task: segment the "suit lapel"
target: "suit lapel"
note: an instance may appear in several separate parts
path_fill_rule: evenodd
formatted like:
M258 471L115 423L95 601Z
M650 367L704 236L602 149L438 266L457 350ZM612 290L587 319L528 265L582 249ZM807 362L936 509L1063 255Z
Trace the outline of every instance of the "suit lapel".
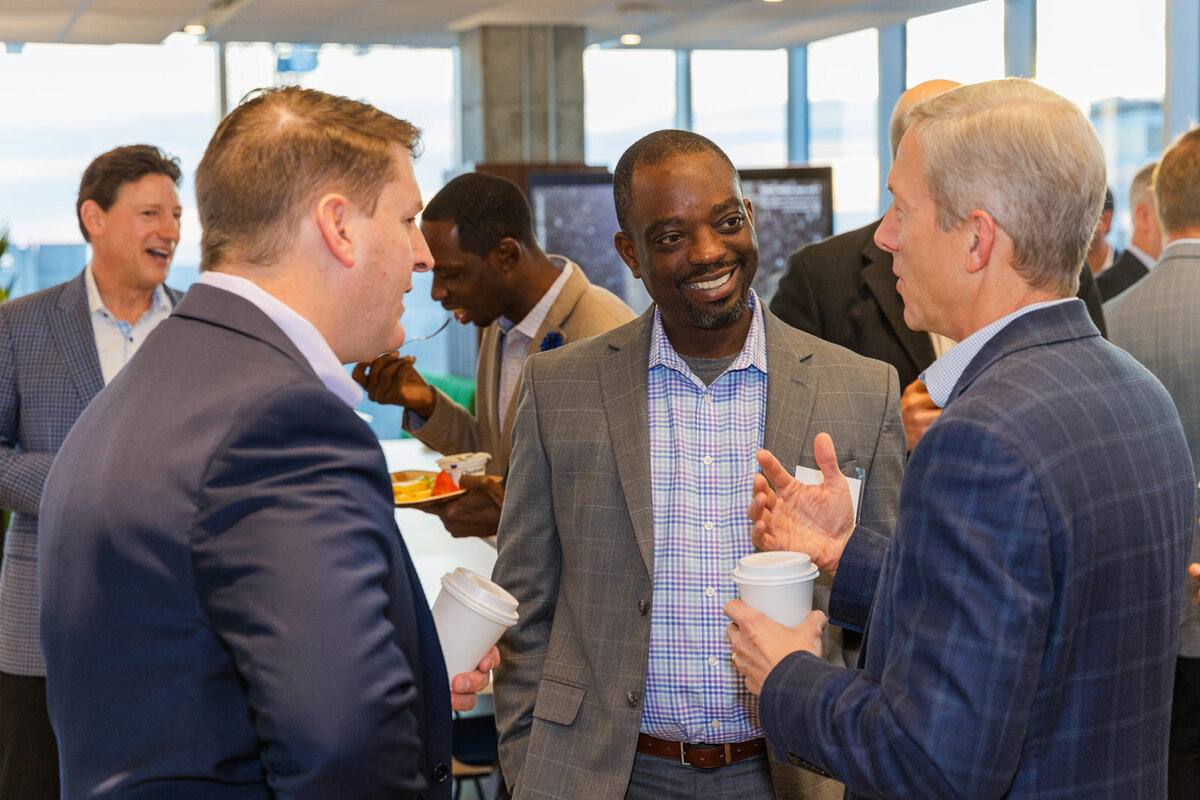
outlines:
M104 387L88 304L83 272L77 278L64 285L55 306L49 316L49 326L64 360L64 365L85 405Z
M609 352L597 362L598 384L616 460L617 470L639 548L649 573L653 575L654 542L648 411L648 378L649 338L654 310L652 305L636 323L624 328L622 337L614 337L609 344Z
M875 297L886 320L919 372L936 360L929 334L911 330L904 321L904 305L896 287L896 278L892 270L892 262L871 238L863 246L862 256L865 265L862 270L862 278Z
M811 380L811 373L807 363L812 354L811 348L805 346L803 340L764 307L763 312L766 339L768 374L766 415L764 423L763 448L772 453L790 472L812 449L812 442L808 439L809 425L816 399L817 387Z

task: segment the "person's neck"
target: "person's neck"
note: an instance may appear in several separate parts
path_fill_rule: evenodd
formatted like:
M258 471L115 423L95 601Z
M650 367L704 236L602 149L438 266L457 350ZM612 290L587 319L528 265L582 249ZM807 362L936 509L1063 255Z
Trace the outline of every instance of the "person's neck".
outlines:
M680 355L696 358L718 358L738 353L744 347L753 318L753 311L748 307L741 317L729 326L715 329L703 329L689 325L673 329L665 319L663 321L664 331L674 350Z
M529 258L528 264L519 266L512 278L517 287L504 313L505 317L518 325L542 299L562 273L550 258L539 250Z
M1094 245L1089 248L1086 258L1090 269L1094 275L1102 270L1108 258L1109 246L1106 241L1102 240L1098 245Z
M149 288L124 286L107 274L107 270L101 264L98 269L94 261L92 267L92 274L105 309L116 318L132 324L136 323L150 308L156 287Z

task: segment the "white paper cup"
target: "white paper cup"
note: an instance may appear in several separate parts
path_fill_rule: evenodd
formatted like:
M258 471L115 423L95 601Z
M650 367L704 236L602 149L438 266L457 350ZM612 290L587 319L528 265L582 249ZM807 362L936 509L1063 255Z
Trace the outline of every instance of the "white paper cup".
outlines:
M484 475L487 463L491 457L490 453L482 452L469 452L445 456L437 461L439 468L448 473L456 485L460 484L460 478L464 475Z
M499 639L505 630L518 621L517 599L497 584L473 571L461 567L442 577L442 588L432 608L432 614L441 644L449 678L461 673L474 671L480 660Z
M807 554L788 552L759 552L742 557L732 574L742 600L777 622L789 626L798 625L812 611L813 583L819 572Z

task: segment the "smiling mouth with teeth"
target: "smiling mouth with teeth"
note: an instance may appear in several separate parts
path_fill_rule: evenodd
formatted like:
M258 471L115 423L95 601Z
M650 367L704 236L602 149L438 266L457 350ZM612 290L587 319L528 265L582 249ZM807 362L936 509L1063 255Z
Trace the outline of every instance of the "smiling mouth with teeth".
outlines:
M154 256L163 259L169 259L171 256L171 251L164 249L150 248L145 251Z
M733 278L734 271L731 271L720 277L708 281L689 283L685 283L689 288L701 290L709 290L718 288Z

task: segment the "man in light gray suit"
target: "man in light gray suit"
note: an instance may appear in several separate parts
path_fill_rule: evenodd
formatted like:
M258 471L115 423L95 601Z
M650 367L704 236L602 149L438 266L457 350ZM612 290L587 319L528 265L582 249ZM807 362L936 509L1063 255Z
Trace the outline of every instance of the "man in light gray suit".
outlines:
M592 339L528 358L524 371L494 578L520 599L520 622L503 637L495 691L502 771L516 798L688 798L714 795L809 797L841 796L840 784L767 759L754 703L731 663L721 608L736 593L731 574L740 557L752 552L747 515L758 448L780 447L791 465L814 467L813 439L824 430L842 438L840 469L849 476L865 471L862 516L891 529L905 452L896 370L786 326L772 315L750 288L759 257L751 204L743 198L734 166L714 143L688 131L659 131L630 146L615 169L614 193L621 229L615 236L617 251L656 303L640 318ZM830 659L850 659L839 630L825 642ZM816 588L816 606L826 608L830 579L821 578Z
M1200 466L1200 351L1196 343L1200 333L1200 200L1194 188L1200 184L1200 128L1183 134L1164 154L1153 176L1153 191L1165 246L1156 264L1145 277L1104 305L1111 341L1127 350L1159 379L1168 390L1180 414L1194 466ZM1200 607L1196 602L1197 581L1189 578L1185 582L1172 711L1168 773L1168 798L1191 798L1200 784ZM1193 538L1189 561L1200 561L1200 537Z
M15 511L0 573L0 797L58 797L58 766L55 741L47 715L43 658L38 633L37 564L38 509L46 476L63 439L88 403L132 356L152 329L168 316L180 294L163 286L179 237L181 208L177 188L181 175L177 160L146 144L119 147L95 158L83 173L76 205L80 231L92 247L92 259L78 278L0 305L0 506Z

